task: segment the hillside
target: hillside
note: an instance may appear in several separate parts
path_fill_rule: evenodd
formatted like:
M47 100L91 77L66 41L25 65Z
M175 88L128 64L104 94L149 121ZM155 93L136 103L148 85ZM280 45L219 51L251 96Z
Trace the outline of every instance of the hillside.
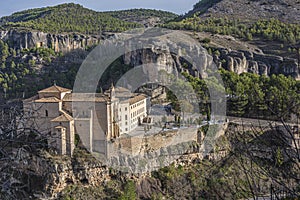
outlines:
M164 23L177 17L178 15L175 14L170 12L158 10L150 9L131 9L127 10L115 11L103 12L106 14L112 15L111 16L125 21L132 22L140 23L146 26L151 26L155 25L159 23Z
M250 48L246 50L255 49L260 53L296 59L299 64L300 57L300 2L288 0L272 0L252 1L237 0L233 1L227 0L202 0L194 5L194 9L178 19L167 23L164 26L171 29L175 29L193 31L196 37L196 32L203 34L208 33L205 38L199 37L200 42L205 41L203 45L209 49L211 47L223 48L225 46L216 44L215 37L223 38L221 43L226 42L227 49L243 50L236 47L235 40L239 39L243 45Z
M122 20L115 18L108 14L98 12L85 8L78 4L68 3L70 4L62 4L57 6L33 9L17 12L9 16L0 19L0 25L5 29L13 28L18 29L32 30L36 30L46 32L56 33L73 32L77 32L85 34L95 34L100 32L98 31L119 32L124 31L132 28L141 27L141 25L136 23L126 22Z
M97 34L101 31L114 32L119 32L134 28L145 26L153 26L159 23L163 23L173 19L178 16L170 12L148 9L135 9L118 11L98 12L85 8L78 4L68 3L50 7L31 9L14 13L12 15L0 18L0 24L3 29L9 29L11 28L25 30L35 30L54 33L63 33L76 32L84 34Z
M188 17L195 13L203 18L212 17L227 17L233 19L233 18L243 20L257 20L274 18L282 21L288 23L300 23L300 1L296 0L233 0L201 0L195 5L193 10L188 13Z

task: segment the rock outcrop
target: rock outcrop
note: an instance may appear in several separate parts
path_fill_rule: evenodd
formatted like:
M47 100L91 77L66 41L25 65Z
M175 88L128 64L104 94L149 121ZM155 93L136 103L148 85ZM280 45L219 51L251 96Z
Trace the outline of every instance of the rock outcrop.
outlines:
M0 39L6 41L10 46L12 48L16 50L21 50L25 48L29 49L31 48L40 47L51 48L58 52L68 52L72 50L79 49L83 49L89 46L91 46L99 43L100 37L98 36L91 36L79 34L54 34L46 33L38 31L24 31L10 30L0 31Z
M297 79L300 79L300 67L297 59L285 58L279 56L262 54L262 52L256 52L241 50L232 50L225 48L213 48L214 52L218 51L219 53L212 56L215 63L219 68L222 67L228 70L239 74L244 72L248 72L256 74L269 76L273 74L283 74L287 76L291 76ZM10 47L16 50L28 49L38 47L52 48L57 52L69 52L78 49L85 49L88 47L98 44L101 40L115 35L107 33L100 36L96 36L77 34L53 34L34 31L29 32L23 31L9 30L0 32L0 39L6 41ZM203 60L203 66L197 69L191 64L185 61L179 52L173 52L158 50L154 48L147 48L128 53L123 56L123 60L124 64L132 66L138 66L151 63L155 63L159 67L158 71L162 69L168 72L177 75L182 72L186 72L195 77L201 77L205 76L205 69L209 66L211 61L207 61ZM206 59L212 58L206 54L201 50ZM191 47L183 47L187 49Z
M123 63L134 67L151 63L156 64L159 69L175 75L186 72L195 77L205 77L205 72L208 66L211 66L209 62L213 60L217 67L221 68L240 74L246 72L269 76L273 74L281 74L292 77L296 79L300 79L300 67L298 61L295 59L272 55L267 55L261 52L257 52L242 50L233 50L225 48L212 48L213 52L217 52L212 57L203 51L202 53L206 59L212 59L209 61L202 60L203 66L196 68L182 57L179 52L173 52L158 50L154 48L147 48L138 50L128 53L123 56ZM70 52L77 49L85 49L88 47L98 44L100 40L113 36L113 34L105 34L101 36L95 36L75 34L52 34L41 32L22 32L14 30L0 31L0 39L6 41L10 47L16 50L28 49L38 47L52 48L57 52Z
M269 55L262 53L248 51L242 50L233 50L222 48L213 48L213 52L219 51L219 53L212 56L214 62L218 68L223 68L230 71L240 74L246 72L262 75L268 76L281 74L292 77L296 79L300 79L300 67L297 60L290 58L286 58L279 56L273 55ZM174 53L158 51L151 49L144 49L129 53L124 58L124 63L128 65L135 66L139 66L145 64L151 63L155 63L163 69L169 73L178 74L182 72L186 72L193 76L198 77L204 76L204 73L196 69L192 64L183 61L182 57L179 55L175 55ZM204 72L209 65L205 66L201 68Z
M48 174L46 171L47 177L47 181L45 185L45 190L48 195L55 195L51 197L57 197L56 195L58 194L70 184L81 184L91 186L99 186L104 184L110 180L109 172L108 168L91 158L90 160L82 161L73 160L69 160L62 162L50 162Z
M58 194L69 185L74 184L80 184L92 186L99 186L105 184L105 182L110 180L108 168L104 166L99 162L98 162L91 156L83 154L86 151L79 151L76 158L64 157L54 157L47 153L43 155L35 154L23 149L14 149L13 152L12 162L5 161L1 161L1 166L6 167L5 173L1 171L0 181L5 183L8 187L2 187L2 193L5 194L15 195L19 199L26 199L31 196L31 199L56 199Z
M284 58L280 56L270 55L266 55L266 54L247 51L238 51L220 48L218 48L213 51L217 51L221 54L213 56L215 62L217 66L225 68L227 70L240 74L244 72L248 72L260 75L264 75L269 76L273 74L283 74L298 79L300 78L300 67L297 60L289 58Z

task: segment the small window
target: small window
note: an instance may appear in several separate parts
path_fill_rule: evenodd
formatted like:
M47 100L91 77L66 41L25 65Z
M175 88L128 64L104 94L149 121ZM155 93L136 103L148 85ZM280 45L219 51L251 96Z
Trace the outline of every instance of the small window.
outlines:
M127 107L125 107L125 111L127 111Z
M48 110L45 110L45 116L48 117Z
M127 120L127 115L125 115L125 120Z

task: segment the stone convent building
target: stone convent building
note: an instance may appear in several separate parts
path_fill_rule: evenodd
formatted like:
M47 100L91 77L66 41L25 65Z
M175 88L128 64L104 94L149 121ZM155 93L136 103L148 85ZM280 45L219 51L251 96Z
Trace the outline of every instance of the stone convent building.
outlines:
M39 91L37 95L23 101L24 116L28 119L25 123L27 127L33 128L48 138L48 145L56 150L57 154L71 156L75 147L75 134L79 135L84 145L90 151L102 153L106 154L106 142L123 134L127 134L136 128L147 114L147 97L143 94L132 93L128 90L124 88L114 88L113 86L107 91L103 93L72 93L72 90L55 85Z

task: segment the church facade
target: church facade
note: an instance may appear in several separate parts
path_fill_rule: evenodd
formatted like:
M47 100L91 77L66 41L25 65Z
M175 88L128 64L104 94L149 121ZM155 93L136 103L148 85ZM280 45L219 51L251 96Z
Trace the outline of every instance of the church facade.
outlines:
M43 90L39 91L37 95L23 101L23 109L26 120L24 127L34 129L47 138L49 147L54 148L59 155L68 155L72 156L75 146L75 134L78 134L83 144L89 151L102 153L106 154L106 145L107 141L119 137L123 134L127 134L134 130L147 115L147 98L144 94L132 93L128 90L124 88L116 88L112 86L109 90L103 93L72 93L72 90L54 85Z

